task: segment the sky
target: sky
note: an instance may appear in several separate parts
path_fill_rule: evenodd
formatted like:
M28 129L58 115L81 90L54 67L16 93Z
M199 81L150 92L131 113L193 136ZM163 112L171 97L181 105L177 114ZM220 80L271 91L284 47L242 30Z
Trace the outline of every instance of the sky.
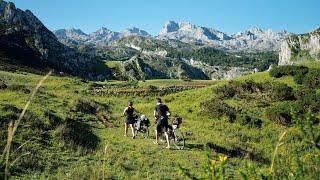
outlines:
M231 34L246 30L251 27L259 27L263 29L267 29L271 28L275 31L280 31L285 30L296 33L303 33L311 31L320 26L320 0L10 0L19 8L23 10L29 9L51 30L55 30L65 28L77 28L82 30L86 33L91 33L102 27L115 31L121 31L126 28L131 27L137 27L146 31L153 35L158 34L166 21L171 20L180 22L184 21L201 26L214 28L226 33Z

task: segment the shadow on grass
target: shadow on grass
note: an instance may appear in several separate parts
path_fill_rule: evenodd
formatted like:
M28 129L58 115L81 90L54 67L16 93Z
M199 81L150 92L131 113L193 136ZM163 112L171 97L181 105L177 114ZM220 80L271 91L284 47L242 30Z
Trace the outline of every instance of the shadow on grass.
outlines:
M234 149L228 149L226 148L213 143L207 143L207 146L214 152L224 154L230 157L230 158L234 157L238 158L242 158L246 157L251 160L261 164L270 164L270 160L262 156L261 154L257 153L249 152L249 151L238 148Z
M185 148L195 150L200 150L200 151L204 150L204 144L187 144L186 143Z

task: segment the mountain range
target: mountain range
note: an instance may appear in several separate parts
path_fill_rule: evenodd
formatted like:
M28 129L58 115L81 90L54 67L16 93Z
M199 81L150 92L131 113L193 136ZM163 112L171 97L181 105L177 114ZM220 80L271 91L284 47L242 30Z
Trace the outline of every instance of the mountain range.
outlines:
M135 28L128 28L124 30L121 32L115 32L108 29L104 27L103 27L92 33L88 34L84 33L82 30L73 28L69 29L61 29L54 31L53 31L57 38L62 42L66 44L70 44L77 45L86 44L84 45L94 44L98 46L104 46L109 44L123 37L134 36L143 36L148 37L152 36L145 31L134 27Z
M158 35L152 36L145 31L137 28L128 28L121 32L115 32L106 28L102 28L90 34L86 34L80 30L72 28L70 29L62 29L53 31L60 41L69 44L93 44L99 46L103 46L108 45L115 41L124 37L135 35L136 36L152 37L161 40L166 40L170 39L177 40L187 43L206 45L214 47L218 49L232 51L279 51L281 42L284 38L292 34L285 31L279 32L275 32L270 29L264 31L256 27L248 29L248 30L231 35L227 34L212 28L198 26L185 22L167 21Z
M95 80L115 79L128 80L156 79L163 78L194 79L228 79L251 72L255 69L266 70L272 64L289 64L306 59L320 59L320 51L319 30L301 35L296 35L286 32L274 32L270 30L264 31L258 28L251 28L243 32L230 35L214 29L198 26L183 22L168 21L157 36L153 36L143 30L136 28L129 28L119 32L114 32L104 27L88 35L78 28L62 29L51 32L42 23L30 10L23 11L17 8L13 3L0 0L0 69L10 67L6 64L36 68L41 70L53 69L59 72Z

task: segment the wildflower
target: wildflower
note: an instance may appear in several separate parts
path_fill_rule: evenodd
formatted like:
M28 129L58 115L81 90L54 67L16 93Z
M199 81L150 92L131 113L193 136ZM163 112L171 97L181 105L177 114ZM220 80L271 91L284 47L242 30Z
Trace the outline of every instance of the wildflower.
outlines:
M227 156L221 155L220 157L219 155L219 159L222 163L223 162L227 160Z
M218 161L216 160L211 160L211 164L210 169L213 170L216 166L218 163Z

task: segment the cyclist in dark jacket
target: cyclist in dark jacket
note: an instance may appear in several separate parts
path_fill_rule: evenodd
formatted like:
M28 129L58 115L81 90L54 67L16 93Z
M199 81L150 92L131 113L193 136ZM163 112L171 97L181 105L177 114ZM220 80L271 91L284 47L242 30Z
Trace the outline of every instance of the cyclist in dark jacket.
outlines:
M160 132L161 134L163 129L164 129L165 137L166 135L167 147L165 148L170 148L170 144L168 134L167 132L169 124L168 123L168 117L171 114L169 108L164 104L162 102L160 98L157 98L157 104L154 111L154 118L155 118L157 122L156 131L156 140L155 144L159 144L158 141Z
M125 136L127 136L128 128L128 126L130 126L132 133L133 138L134 140L135 136L133 125L135 122L135 110L133 106L133 102L130 101L127 107L124 109L123 114L125 117L126 115L125 124Z

